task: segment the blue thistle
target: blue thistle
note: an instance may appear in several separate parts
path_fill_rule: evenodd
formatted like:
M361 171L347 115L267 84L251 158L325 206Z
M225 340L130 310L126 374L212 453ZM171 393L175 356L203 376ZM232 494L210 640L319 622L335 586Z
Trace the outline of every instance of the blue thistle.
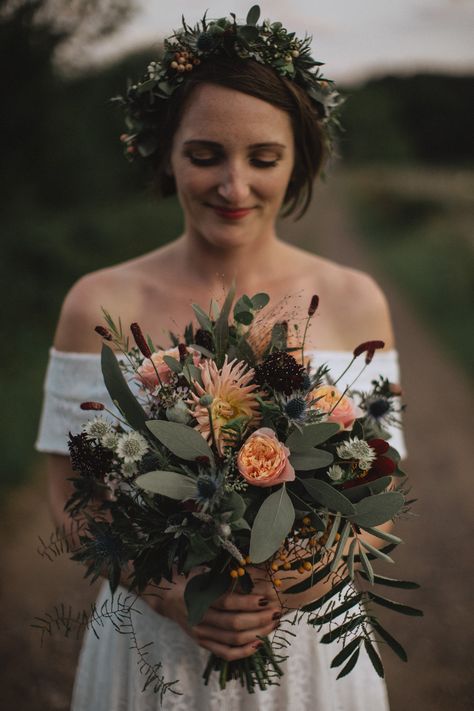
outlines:
M371 416L375 419L380 419L384 417L391 409L391 403L385 398L379 398L370 402L368 406L368 411Z
M307 405L305 400L301 397L296 397L289 400L285 405L285 411L287 415L290 419L300 419L304 414L306 410Z

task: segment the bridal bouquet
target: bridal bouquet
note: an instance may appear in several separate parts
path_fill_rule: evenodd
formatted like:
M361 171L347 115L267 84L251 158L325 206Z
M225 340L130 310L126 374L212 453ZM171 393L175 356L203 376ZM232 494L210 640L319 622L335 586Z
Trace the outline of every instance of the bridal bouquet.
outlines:
M375 593L374 585L413 589L417 584L377 575L372 567L375 560L394 562L389 554L402 540L380 526L409 510L397 451L389 444L385 424L398 422L397 388L382 377L373 381L370 393L337 387L347 369L360 361L363 370L383 343L375 340L358 345L344 373L330 373L324 363L315 369L305 360L304 341L309 322L318 307L317 295L310 301L303 336L290 348L289 322L265 315L269 297L262 293L237 299L232 287L221 307L213 301L208 314L197 305L192 306L200 328L188 326L181 341L172 334L173 348L159 350L135 322L131 327L135 346L105 310L106 325L95 328L104 340L101 359L104 382L120 416L104 416L104 404L86 401L81 408L98 412L69 441L72 466L77 476L66 508L78 523L77 540L71 556L87 566L86 575L94 579L106 573L113 593L129 570L128 584L132 597L152 585L169 585L177 574L189 575L185 595L190 625L198 624L210 605L231 588L251 593L256 567L286 599L286 625L305 615L308 625L327 629L320 642L341 641L342 647L332 662L344 677L355 666L361 647L365 648L378 674L383 675L383 665L374 644L375 635L405 661L405 650L380 623L375 612L378 605L412 616L422 612ZM283 626L248 659L228 662L211 654L203 675L205 684L216 670L222 689L230 679L238 679L250 692L279 681L284 646L289 643ZM162 694L174 686L159 675L160 664L143 663L147 683ZM328 592L302 607L291 607L291 597L326 581ZM102 614L119 619L126 613L126 601ZM102 612L94 609L84 624L94 626ZM380 548L369 543L367 534L380 540Z

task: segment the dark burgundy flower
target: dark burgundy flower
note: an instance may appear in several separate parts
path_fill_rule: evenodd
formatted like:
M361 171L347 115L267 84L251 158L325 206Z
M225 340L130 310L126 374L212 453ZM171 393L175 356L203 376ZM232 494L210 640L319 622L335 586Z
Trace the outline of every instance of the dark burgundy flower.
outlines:
M146 358L151 358L152 353L150 348L148 344L138 323L134 322L130 327L136 344L142 354Z
M314 296L313 294L308 310L308 316L313 316L316 311L318 307L319 303L319 296L315 294Z
M108 341L112 341L112 336L109 330L101 325L97 325L94 330L103 338Z
M90 401L89 401L80 404L80 408L83 410L88 411L96 410L95 411L105 410L105 407L102 403Z
M384 341L378 340L373 340L371 341L367 341L360 344L354 349L353 354L354 357L358 357L360 355L365 352L366 356L365 360L366 364L369 364L374 356L375 350L383 348L385 345Z
M256 366L255 371L255 380L262 386L267 385L277 391L289 395L294 391L303 389L304 379L306 374L303 366L296 361L293 357L284 351L274 351L263 359L262 363Z

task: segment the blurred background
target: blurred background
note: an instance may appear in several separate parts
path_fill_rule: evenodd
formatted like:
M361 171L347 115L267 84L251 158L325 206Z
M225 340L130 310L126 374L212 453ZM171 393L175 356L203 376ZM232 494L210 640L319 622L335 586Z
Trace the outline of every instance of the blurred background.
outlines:
M401 0L390 5L373 0L333 0L325 5L301 0L296 8L289 2L262 3L262 13L303 35L313 34L313 55L326 61L325 74L336 81L345 96L338 159L325 182L318 185L309 214L299 223L281 222L281 235L302 247L373 273L388 294L395 323L407 410L405 425L409 456L407 464L417 517L399 526L406 544L398 552L398 575L421 582L422 590L405 596L405 602L425 609L424 619L391 619L411 657L407 666L382 649L393 711L412 703L418 711L466 711L474 706L472 679L472 572L469 527L474 512L470 492L473 353L473 155L472 100L474 84L474 5L467 0ZM95 594L81 578L81 571L65 560L45 561L36 552L38 534L47 538L51 530L46 500L43 458L33 450L42 396L42 381L60 307L67 289L83 274L151 250L179 234L182 219L175 199L156 204L143 169L124 161L119 137L123 130L121 115L108 98L124 91L127 78L136 79L160 49L160 39L180 24L181 14L194 23L207 7L190 0L172 8L147 0L0 0L0 51L3 93L0 139L2 254L0 269L4 308L0 382L5 409L1 430L0 675L4 708L67 711L79 641L60 637L44 640L29 626L33 618L62 601L82 609ZM250 3L213 1L208 5L210 18L234 12L244 18Z

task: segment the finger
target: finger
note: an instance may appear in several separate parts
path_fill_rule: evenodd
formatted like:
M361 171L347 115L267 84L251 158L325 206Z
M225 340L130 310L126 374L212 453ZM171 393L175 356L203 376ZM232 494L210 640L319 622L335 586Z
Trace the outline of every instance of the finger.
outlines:
M271 597L264 595L251 593L247 594L235 592L229 592L220 597L212 604L212 608L217 609L231 611L258 611L268 607L271 601ZM272 598L276 600L276 595Z
M207 639L198 639L198 645L210 651L219 657L227 661L233 661L251 656L255 653L259 646L261 646L261 642L259 641L242 646L231 646Z
M269 623L259 628L240 632L236 632L231 630L224 630L206 625L199 625L193 629L196 639L207 639L231 646L244 646L248 644L258 642L258 638L266 636L272 633L279 625L279 621L272 621Z
M280 612L279 608L273 607L264 611L241 612L217 610L210 608L203 617L202 623L208 625L223 629L234 631L245 631L251 629L255 629L266 625L271 622L275 613Z

